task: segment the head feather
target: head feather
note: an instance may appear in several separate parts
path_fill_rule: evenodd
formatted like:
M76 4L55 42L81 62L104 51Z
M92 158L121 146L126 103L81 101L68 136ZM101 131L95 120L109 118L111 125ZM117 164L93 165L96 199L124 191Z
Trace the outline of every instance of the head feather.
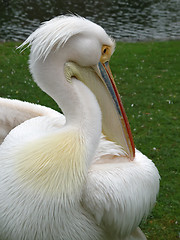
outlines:
M46 59L49 54L52 50L52 49L56 50L63 46L71 37L80 33L88 29L88 26L93 24L95 24L90 21L86 19L79 16L72 15L68 16L62 16L56 17L49 21L44 22L40 27L36 30L21 44L19 48L21 48L27 45L27 47L31 46L31 53L32 53L36 56L36 60L41 59L41 58Z

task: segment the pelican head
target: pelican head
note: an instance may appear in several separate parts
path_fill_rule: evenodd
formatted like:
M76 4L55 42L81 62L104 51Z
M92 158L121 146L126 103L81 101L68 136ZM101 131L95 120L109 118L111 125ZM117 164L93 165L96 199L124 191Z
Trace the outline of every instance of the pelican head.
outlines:
M75 121L79 122L81 120L77 117L78 105L73 88L75 81L80 81L90 89L96 97L102 114L102 130L107 139L115 142L122 147L123 151L130 159L134 159L135 150L131 132L127 118L119 95L109 66L109 61L115 49L115 42L105 31L102 27L84 18L76 16L60 16L46 22L32 34L29 37L21 46L27 45L31 46L30 63L30 69L34 78L38 85L56 101L66 116L66 121ZM79 118L83 117L80 113Z

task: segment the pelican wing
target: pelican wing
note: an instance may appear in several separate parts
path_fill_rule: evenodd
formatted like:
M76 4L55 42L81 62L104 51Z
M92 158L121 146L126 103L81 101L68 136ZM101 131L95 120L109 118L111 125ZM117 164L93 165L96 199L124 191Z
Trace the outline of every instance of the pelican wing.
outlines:
M144 239L140 229L136 229L144 216L145 218L155 203L157 194L159 190L159 174L153 162L137 150L136 151L136 156L134 161L130 161L125 157L119 157L111 154L109 155L101 155L91 167L88 173L87 182L84 190L83 201L83 205L94 217L98 225L102 225L102 228L109 234L115 234L109 238L113 240L115 236L122 238L126 236L134 236L139 236L139 239Z
M1 144L10 131L17 126L27 120L35 117L42 116L59 117L60 119L60 123L64 124L65 122L65 117L61 114L47 107L46 107L39 105L21 101L2 98L0 98L0 144Z

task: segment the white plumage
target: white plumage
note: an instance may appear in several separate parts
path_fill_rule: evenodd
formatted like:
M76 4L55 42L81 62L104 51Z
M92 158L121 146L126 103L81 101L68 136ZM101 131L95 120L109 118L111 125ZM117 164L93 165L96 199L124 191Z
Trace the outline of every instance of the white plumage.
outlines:
M109 73L108 75L113 87L107 88L97 64L101 61L104 66L114 51L115 43L105 32L101 27L85 19L74 16L64 16L55 18L45 23L28 38L23 45L27 44L31 45L30 68L34 79L40 87L54 99L61 108L64 115L48 108L16 100L0 99L0 155L0 238L12 240L42 240L58 239L63 240L124 240L147 239L138 227L143 217L146 217L156 202L156 196L159 190L159 175L154 163L136 149L134 159L130 160L134 150L130 132L127 121L119 108L120 102L115 102L118 98L117 93L111 97L116 91Z

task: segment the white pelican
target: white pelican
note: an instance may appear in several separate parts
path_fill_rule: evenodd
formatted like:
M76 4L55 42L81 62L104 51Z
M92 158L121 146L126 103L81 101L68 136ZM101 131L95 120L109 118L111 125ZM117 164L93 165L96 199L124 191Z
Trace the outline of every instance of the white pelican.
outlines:
M152 161L135 149L129 125L109 67L108 62L115 48L115 43L101 27L83 18L75 16L60 16L46 22L37 29L23 44L31 46L30 62L30 69L34 79L41 89L51 96L63 111L64 115L47 108L14 100L0 99L1 142L0 149L0 238L10 240L114 240L147 239L138 226L143 218L147 216L155 203L159 187L159 173Z

